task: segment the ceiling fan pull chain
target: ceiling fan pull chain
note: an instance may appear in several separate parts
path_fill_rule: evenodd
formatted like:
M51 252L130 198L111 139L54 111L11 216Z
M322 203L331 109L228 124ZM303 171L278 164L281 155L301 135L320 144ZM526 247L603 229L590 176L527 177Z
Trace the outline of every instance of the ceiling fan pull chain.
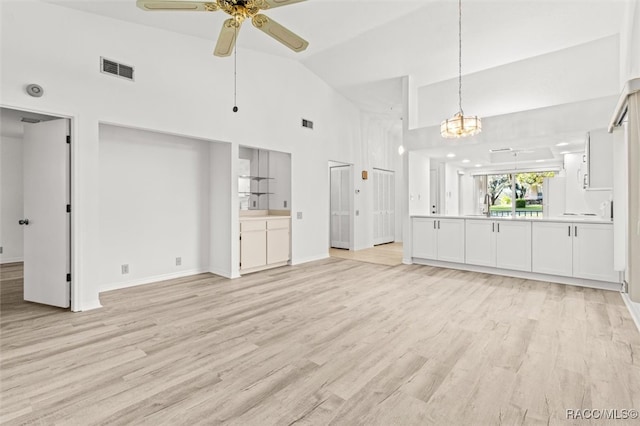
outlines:
M238 111L237 102L237 42L238 28L239 27L235 26L235 40L236 46L234 46L234 104L233 111L234 113Z

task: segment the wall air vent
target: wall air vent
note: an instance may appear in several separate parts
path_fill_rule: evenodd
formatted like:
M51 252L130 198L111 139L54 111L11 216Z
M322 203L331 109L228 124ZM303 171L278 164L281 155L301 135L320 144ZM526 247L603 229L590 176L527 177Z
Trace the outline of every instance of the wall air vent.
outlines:
M313 129L313 122L309 120L303 119L302 120L302 127L309 128L309 129Z
M497 149L490 149L489 152L492 153L506 152L510 152L514 150L511 148L499 148Z
M117 76L132 81L134 80L134 67L118 63L114 61L101 57L101 72L107 74Z

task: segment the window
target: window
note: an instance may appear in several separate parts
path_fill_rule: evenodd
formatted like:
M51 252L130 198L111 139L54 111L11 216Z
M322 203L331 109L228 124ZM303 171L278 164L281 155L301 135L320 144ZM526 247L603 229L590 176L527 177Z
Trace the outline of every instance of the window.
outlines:
M490 203L489 207L490 215L498 217L509 217L513 216L526 217L543 217L543 202L544 198L543 189L543 185L544 179L554 177L556 172L548 171L541 171L539 172L533 172L502 174L497 174L475 177L481 179L481 187L486 188L486 193L485 201ZM483 211L486 212L487 205L483 205Z

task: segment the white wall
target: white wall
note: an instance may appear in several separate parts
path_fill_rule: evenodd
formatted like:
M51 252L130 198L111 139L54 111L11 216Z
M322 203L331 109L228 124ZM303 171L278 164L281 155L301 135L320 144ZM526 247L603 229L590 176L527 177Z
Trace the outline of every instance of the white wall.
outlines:
M102 276L100 205L98 190L100 182L98 122L104 122L215 141L231 142L237 160L237 145L248 145L292 154L292 212L303 212L303 219L292 221L292 263L327 257L328 253L328 198L317 194L329 194L326 166L329 159L353 163L360 141L360 114L353 105L302 65L293 61L248 50L238 56L238 113L233 113L233 61L211 56L211 41L124 22L41 2L21 1L3 3L0 29L2 105L73 117L73 175L76 182L71 196L74 207L73 224L77 238L73 250L75 279L79 286L79 294L74 294L73 309L87 309L99 306L98 291L105 280ZM97 70L100 56L136 66L136 81L132 82L102 74ZM25 84L36 82L44 87L45 95L40 98L29 97L24 91ZM300 127L300 117L311 119L315 123L313 131Z
M269 210L290 210L291 206L291 158L290 154L273 151L269 151L269 177L274 178L268 181L269 191L272 193L268 196Z
M444 169L445 173L444 186L444 195L445 199L444 206L444 215L459 215L459 183L458 168L450 164L446 164Z
M3 252L0 256L0 263L18 262L23 260L23 227L18 224L19 219L23 219L23 147L21 139L12 137L0 136L0 228L1 232L0 239L0 244L3 248Z
M463 106L465 113L485 118L491 116L529 110L608 96L619 92L619 37L616 35L574 47L508 64L463 76ZM452 115L457 109L457 88L458 78L418 88L420 126L431 126L439 124L441 120Z
M411 151L406 154L408 154L408 172L409 194L409 215L430 215L430 158L419 152Z
M209 143L181 137L100 124L100 185L99 189L100 217L100 287L101 291L207 270L209 262ZM129 274L121 274L122 264L129 264ZM176 257L181 257L181 265L176 267Z
M625 15L626 19L620 37L620 54L621 58L620 75L620 90L627 80L640 77L640 74L640 46L640 6L636 0L627 0L627 11Z

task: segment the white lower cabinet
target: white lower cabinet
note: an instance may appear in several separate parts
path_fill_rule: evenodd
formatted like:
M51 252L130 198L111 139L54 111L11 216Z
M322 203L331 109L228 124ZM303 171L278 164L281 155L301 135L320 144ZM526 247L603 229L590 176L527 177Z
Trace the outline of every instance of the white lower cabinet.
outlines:
M240 221L240 272L253 272L271 267L284 265L290 258L290 219L287 217L278 217L261 220L252 219Z
M267 257L267 264L273 264L287 262L290 257L290 251L289 218L285 219L273 219L267 221L267 245L266 249Z
M496 267L496 249L495 222L487 220L467 220L466 224L465 241L466 251L465 255L466 263L474 265Z
M466 244L466 264L494 267L513 270L531 271L531 222L476 220L467 220L465 240Z
M571 223L541 222L532 224L532 272L563 276L573 276L573 227Z
M610 282L619 282L619 274L614 270L613 253L613 228L611 224L569 223L562 223L546 222L533 224L533 272Z
M496 266L500 268L514 270L531 272L531 222L525 221L496 221Z
M247 221L241 222L240 255L240 265L241 269L250 269L265 266L267 262L267 255L266 246L267 242L266 225L266 221L261 220L259 221Z
M460 263L464 263L465 253L464 249L465 241L465 223L464 219L444 219L414 218L413 221L412 256L418 258Z

